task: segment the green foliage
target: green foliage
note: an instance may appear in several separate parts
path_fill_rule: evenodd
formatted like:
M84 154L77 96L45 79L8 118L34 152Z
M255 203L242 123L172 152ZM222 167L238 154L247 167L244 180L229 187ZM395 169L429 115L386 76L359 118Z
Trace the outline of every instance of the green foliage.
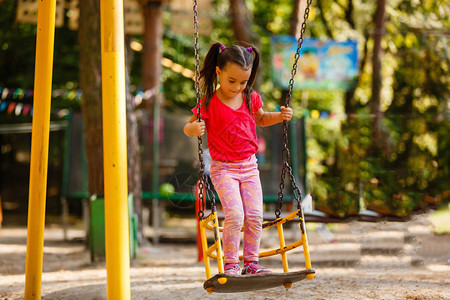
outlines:
M17 1L3 1L0 5L2 13L0 15L0 77L0 86L4 87L15 88L32 89L34 81L35 50L36 44L36 25L16 22L15 17L16 17ZM57 89L63 87L69 82L78 82L78 55L77 32L69 30L66 26L62 28L56 28L55 33L54 58L53 79L53 87Z
M448 28L450 11L443 1L397 1L388 3L387 11L386 32L382 45L385 51L383 59L383 97L382 108L385 117L382 122L385 146L375 151L372 147L372 120L367 107L371 91L371 69L368 63L361 74L355 95L358 104L356 120L346 118L342 120L341 129L330 134L335 139L335 145L331 144L331 138L323 138L323 126L317 126L317 120L311 120L308 145L309 181L321 208L331 210L341 216L350 214L357 201L349 202L342 196L347 191L355 193L365 202L365 206L384 214L404 216L426 204L427 199L448 201L444 192L449 190L449 157L448 153L449 137L448 133L449 121L447 102L449 95L449 65L448 42L439 28ZM347 7L340 2L321 1L324 15L316 21L312 30L325 34L323 19L333 21L333 36L363 37L363 29L361 24L370 25L375 6L354 1L354 16L358 16L356 24L350 31L343 30L350 25L344 11ZM310 101L307 108L323 110L325 101ZM334 103L343 103L341 98ZM332 119L322 121L332 123ZM368 44L370 50L371 44L369 39Z
M34 73L34 62L36 26L29 24L15 23L15 14L17 1L5 1L1 4L0 25L0 75L0 86L29 89L33 87Z
M291 104L297 118L315 110L335 113L335 118L307 118L308 189L314 193L319 205L337 215L344 216L356 213L361 203L370 208L386 214L407 215L411 210L422 207L425 196L440 197L442 201L448 201L449 180L450 174L450 145L448 100L450 96L449 68L450 64L449 43L446 33L450 27L450 8L445 0L401 0L387 1L385 32L383 38L382 74L383 78L382 105L383 114L382 129L384 145L379 148L373 148L373 118L370 114L372 36L375 30L373 19L377 1L323 0L313 2L305 36L340 40L353 39L358 40L361 59L366 45L368 56L358 79L352 99L355 109L352 116L346 111L346 95L342 92L294 91ZM3 1L0 5L0 86L33 89L36 25L15 22L16 1ZM262 94L268 110L275 108L282 96L282 91L274 86L270 79L270 35L289 34L293 1L246 0L252 22L251 30L257 38L255 42L263 53L258 91ZM53 88L78 89L78 54L77 33L65 27L56 29ZM194 82L164 66L162 79L167 108L179 107L189 110L195 103ZM228 14L229 0L213 0L213 8L209 13L214 20L211 35L200 37L200 61L204 58L211 42L220 41L227 45L235 42ZM181 36L165 31L163 43L163 56L187 69L194 70L193 35ZM141 87L142 53L135 52L131 64L131 82L135 90ZM77 102L71 102L64 97L57 97L54 105L76 109ZM168 29L170 20L166 11L164 18Z

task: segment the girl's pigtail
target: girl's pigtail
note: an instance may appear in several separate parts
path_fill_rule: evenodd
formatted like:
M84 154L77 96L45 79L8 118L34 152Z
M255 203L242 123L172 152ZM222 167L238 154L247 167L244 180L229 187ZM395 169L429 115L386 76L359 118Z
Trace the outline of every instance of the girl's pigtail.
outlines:
M259 50L255 47L252 46L247 48L243 51L247 51L252 55L253 53L253 58L252 69L247 85L244 91L244 93L246 97L246 103L249 110L251 113L251 95L253 91L253 86L256 80L260 62L260 54ZM249 50L251 49L252 51Z
M259 67L260 61L260 54L259 50L255 47L251 47L252 51L251 51L254 55L252 66L252 71L249 78L248 84L251 88L253 86L254 82L255 82Z
M204 95L204 102L206 108L210 102L217 85L217 73L216 75L217 58L220 52L221 52L220 47L223 45L219 42L215 42L210 48L205 58L202 70L200 72L200 78L202 82L202 91Z

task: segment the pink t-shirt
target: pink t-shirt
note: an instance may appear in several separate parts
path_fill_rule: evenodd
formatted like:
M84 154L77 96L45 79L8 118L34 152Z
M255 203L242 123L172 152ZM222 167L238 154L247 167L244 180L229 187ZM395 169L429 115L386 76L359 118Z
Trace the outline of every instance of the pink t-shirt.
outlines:
M255 119L256 112L261 108L263 104L260 96L257 92L253 92L251 96L251 112L250 114L244 99L242 106L237 109L233 109L225 104L214 94L207 108L203 104L201 107L201 114L202 118L205 122L206 126L208 145L211 156L214 160L228 161L241 160L246 159L257 152L258 148ZM192 110L193 114L197 114L197 108L195 106Z

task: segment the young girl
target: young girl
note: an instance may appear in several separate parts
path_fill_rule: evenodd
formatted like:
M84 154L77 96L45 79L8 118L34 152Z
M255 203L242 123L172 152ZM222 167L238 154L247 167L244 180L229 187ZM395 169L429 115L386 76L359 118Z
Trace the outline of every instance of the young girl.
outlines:
M204 96L201 101L201 122L197 118L197 106L192 109L193 115L184 128L184 133L190 137L203 135L206 128L208 145L211 157L210 176L223 208L225 216L223 235L224 269L227 274L240 275L239 258L240 230L244 224L244 243L243 248L244 268L241 274L251 274L272 272L258 264L263 217L263 210L262 189L255 154L258 149L258 144L255 125L262 126L269 126L292 118L292 109L281 106L281 112L265 112L262 108L263 104L260 95L252 89L258 69L260 58L259 50L252 46L247 48L242 46L236 45L226 47L220 43L214 43L207 54L200 76Z

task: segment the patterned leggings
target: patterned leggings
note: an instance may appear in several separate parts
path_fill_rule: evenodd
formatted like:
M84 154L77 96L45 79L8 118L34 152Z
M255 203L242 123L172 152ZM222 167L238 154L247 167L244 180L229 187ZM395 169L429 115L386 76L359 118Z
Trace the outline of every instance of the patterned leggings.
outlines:
M250 159L228 162L212 160L211 165L211 178L224 210L225 216L223 235L223 241L224 263L239 263L240 230L244 224L243 255L245 262L258 261L259 249L261 236L263 217L263 210L262 191L257 161L254 155L249 158Z

